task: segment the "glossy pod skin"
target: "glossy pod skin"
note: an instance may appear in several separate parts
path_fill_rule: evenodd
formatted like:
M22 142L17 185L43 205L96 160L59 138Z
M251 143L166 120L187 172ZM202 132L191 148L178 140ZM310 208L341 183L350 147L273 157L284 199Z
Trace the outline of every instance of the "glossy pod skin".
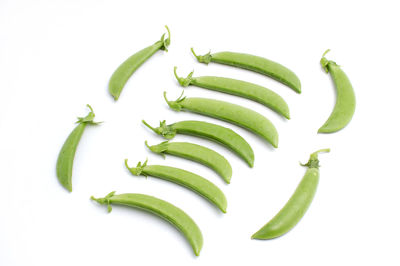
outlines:
M128 80L135 71L146 61L154 54L159 50L163 50L167 51L167 47L169 46L170 42L170 32L167 26L165 26L168 32L168 37L169 38L165 39L165 34L162 35L161 39L152 45L145 48L139 51L124 61L115 71L112 75L109 82L108 88L110 93L114 98L114 100L118 100L122 90Z
M176 111L185 110L219 119L240 126L260 136L266 140L276 148L278 147L278 133L274 125L266 118L260 114L250 109L232 103L206 98L188 98L180 96L176 101L169 101L166 97L166 92L164 92L164 97L170 108Z
M145 125L157 134L160 135L169 140L175 137L176 134L182 134L194 136L207 139L213 141L226 147L238 155L252 168L254 164L254 153L250 145L246 141L245 139L231 129L215 124L202 121L182 121L167 125L165 120L160 122L160 126L155 128L151 126L143 120L143 124Z
M283 99L283 98L276 93L264 87L251 83L244 81L229 78L210 76L193 77L193 71L185 78L179 77L176 72L176 66L174 72L176 78L181 86L186 87L192 85L203 88L239 96L245 98L255 101L262 104L266 106L288 119L290 119L289 109L287 103Z
M86 105L90 110L89 114L85 117L78 117L78 124L75 128L70 134L64 143L59 153L56 165L56 171L57 177L62 186L68 190L68 191L72 192L72 178L73 164L76 151L81 138L87 124L95 125L99 123L93 121L95 115L90 105Z
M308 163L304 165L308 168L305 174L294 193L288 201L275 217L274 217L256 233L252 235L252 239L271 239L279 237L291 230L301 219L304 215L309 207L314 197L319 181L319 166L318 153L323 152L329 152L329 149L322 149L311 154Z
M210 149L203 146L191 143L185 142L172 142L166 141L161 143L157 145L149 146L146 140L145 144L152 152L164 155L164 154L168 154L188 159L194 161L198 162L212 169L222 177L226 183L230 183L231 178L232 174L232 168L229 162L220 154Z
M328 50L324 53L320 63L324 70L331 75L332 79L334 82L336 89L337 96L335 105L333 110L327 121L324 124L318 131L318 133L332 133L340 130L344 128L351 120L355 111L356 102L353 88L347 76L337 64L333 61L328 60L325 58L325 54L330 51Z
M227 203L226 197L220 189L212 183L206 179L200 176L188 171L181 169L167 166L157 165L147 165L147 159L142 165L140 161L136 167L129 167L125 159L125 164L128 169L133 175L138 176L140 175L145 176L151 176L156 177L178 184L187 188L197 193L203 197L208 200L220 209L224 213L226 213Z
M166 201L144 194L127 193L125 194L115 195L115 192L111 192L103 198L94 198L92 195L91 199L96 201L101 204L107 204L109 213L112 209L110 204L124 205L135 208L141 209L154 214L169 222L173 225L186 237L193 249L196 256L198 256L203 246L203 237L199 228L192 218L179 208Z
M293 89L296 93L301 93L301 84L299 79L296 74L287 68L280 64L265 58L253 55L241 53L229 52L222 52L211 54L210 52L202 56L196 55L192 47L191 51L198 61L198 62L207 64L211 62L237 67L253 71L270 77L284 84Z

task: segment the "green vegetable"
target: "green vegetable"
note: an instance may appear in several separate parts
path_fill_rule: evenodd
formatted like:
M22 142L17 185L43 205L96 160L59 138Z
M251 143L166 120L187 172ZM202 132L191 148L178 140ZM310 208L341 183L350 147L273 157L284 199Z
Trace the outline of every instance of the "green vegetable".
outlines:
M161 143L157 145L149 146L146 140L145 144L152 152L164 155L164 154L168 154L184 158L201 163L211 168L223 178L226 183L230 183L230 181L232 174L232 170L231 166L227 160L223 156L216 152L210 149L203 146L191 143L183 142L172 142L166 141Z
M128 169L133 175L138 176L140 175L145 176L151 176L156 177L178 184L187 188L197 193L217 206L222 212L226 213L227 203L226 197L220 189L212 183L206 179L200 176L188 171L177 168L167 166L157 165L147 165L147 159L142 165L140 161L136 167L130 168L127 163L127 158L124 163Z
M319 180L319 166L318 153L323 152L329 152L329 149L322 149L311 154L308 163L303 165L304 166L308 167L307 171L293 194L289 200L276 216L271 219L271 220L252 236L253 239L272 239L283 235L293 228L300 220L304 215L313 200Z
M92 195L91 199L96 201L101 204L107 204L109 213L112 209L110 205L111 204L123 205L144 210L154 214L169 222L177 228L187 239L191 245L196 256L198 256L203 245L203 236L197 224L184 211L173 205L165 201L148 195L128 193L125 194L115 195L115 192L111 192L103 198L94 198Z
M59 154L56 166L56 171L58 179L64 188L71 192L72 190L72 177L73 163L76 150L87 124L97 125L98 123L93 121L95 116L94 112L90 105L86 105L90 110L89 114L85 117L78 117L77 125L73 131L70 134L63 145Z
M274 92L264 87L251 83L239 80L229 78L209 76L193 77L193 71L185 78L178 77L175 66L174 73L180 85L184 87L191 85L212 90L230 94L238 96L252 100L260 103L270 108L288 119L290 119L289 109L287 103L283 99L283 98Z
M152 45L145 48L139 51L124 61L115 71L112 75L110 79L108 88L110 93L114 98L116 100L118 100L122 90L128 80L135 71L146 61L154 54L159 50L163 50L167 51L167 47L169 46L170 42L170 34L169 27L165 26L168 32L168 37L169 38L165 39L165 34L162 35L161 39Z
M330 74L334 82L336 88L337 96L336 103L332 112L328 119L324 124L318 131L318 133L332 133L340 130L344 128L351 120L355 111L356 102L353 88L347 76L336 63L325 58L325 54L329 52L329 49L324 53L320 62L323 68L326 72Z
M296 75L292 71L278 63L272 61L265 58L253 55L241 53L229 52L222 52L211 54L210 52L202 56L197 56L191 47L191 51L198 61L198 62L207 64L211 62L228 65L245 69L260 73L270 77L288 86L298 93L301 93L301 85L300 81Z
M260 114L250 109L234 104L227 102L212 99L202 98L188 98L180 96L176 101L169 101L166 97L166 92L164 92L164 97L170 108L176 111L184 110L212 117L229 122L244 128L260 136L272 144L273 147L278 148L278 133L274 125L266 118Z
M167 125L165 120L160 123L160 127L154 128L143 120L142 122L153 131L168 140L174 138L176 134L185 134L207 139L213 141L226 147L241 157L252 168L254 164L254 154L250 145L242 137L232 130L219 125L201 121L182 121L168 125Z

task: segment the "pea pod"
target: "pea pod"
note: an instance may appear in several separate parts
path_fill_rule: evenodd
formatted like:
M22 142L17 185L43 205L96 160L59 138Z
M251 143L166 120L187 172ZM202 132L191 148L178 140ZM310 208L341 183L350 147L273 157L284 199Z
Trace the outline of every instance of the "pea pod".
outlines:
M73 131L70 134L64 143L59 153L56 165L56 171L58 179L62 186L71 192L72 190L72 174L74 158L77 148L83 133L85 129L88 124L95 125L99 123L93 121L95 116L95 115L91 106L87 105L90 110L89 114L85 117L78 117L77 125Z
M320 62L322 66L326 73L330 73L335 85L337 94L336 102L333 110L331 114L328 119L320 129L319 127L318 133L332 133L340 130L344 128L351 120L355 111L356 102L353 88L347 76L340 67L333 61L327 60L324 55L330 51L328 50L324 53Z
M264 87L251 83L244 81L229 78L210 76L193 77L193 71L185 78L179 77L176 72L176 66L174 72L176 78L181 86L186 87L190 85L230 94L238 96L252 100L260 103L268 107L288 119L290 119L289 109L287 103L283 99L283 98L276 93Z
M176 134L181 134L190 135L210 140L222 145L231 150L239 156L252 168L254 164L254 153L250 145L246 141L245 139L231 129L215 124L202 121L182 121L168 125L167 125L165 120L160 122L160 126L155 128L151 126L142 119L143 124L145 125L157 134L162 136L167 140L174 138Z
M127 193L125 194L115 195L115 191L110 193L103 198L96 198L92 196L91 199L96 201L100 204L108 204L108 212L111 212L112 208L110 204L124 205L135 208L141 209L154 214L169 222L177 228L187 239L191 245L196 256L198 256L203 245L203 237L199 228L192 218L179 208L166 201L148 195L142 194Z
M299 79L296 74L284 66L280 64L265 58L253 55L241 53L229 52L222 52L211 54L210 52L204 55L200 56L196 55L192 47L191 51L198 61L198 62L207 64L211 62L228 65L245 69L253 71L270 77L288 86L298 93L301 93L301 84Z
M227 160L223 156L216 152L210 149L203 146L191 143L183 142L172 142L166 141L161 143L157 145L149 146L146 140L145 144L152 152L164 155L164 154L168 154L173 155L195 161L205 165L211 168L223 178L226 183L230 183L231 175L232 177L232 170L231 166Z
M152 45L145 48L139 51L124 61L115 71L112 75L110 79L108 87L109 93L113 96L115 100L118 100L122 90L128 80L135 71L146 61L154 54L159 50L163 50L167 51L167 47L169 46L170 42L170 34L169 27L165 26L168 32L168 37L169 38L165 39L165 34L162 35L161 39Z
M329 152L329 149L322 149L311 154L308 163L303 165L304 166L308 167L307 171L293 194L289 200L276 216L271 219L271 220L252 236L253 239L272 239L283 235L293 228L300 220L302 218L309 207L314 197L319 180L319 166L318 153L323 152Z
M244 128L260 136L266 140L276 148L278 147L278 133L274 125L266 118L260 114L250 109L234 104L227 102L212 99L202 98L188 98L180 96L176 101L169 101L166 97L166 92L164 92L164 97L170 108L176 111L184 110L212 117L232 123Z
M167 166L157 165L147 165L147 159L142 165L140 161L136 167L129 167L126 158L125 164L128 169L133 175L138 176L140 175L157 177L183 186L197 193L218 207L222 212L226 213L227 201L225 196L221 190L211 182L204 178L198 175L188 171L181 169Z

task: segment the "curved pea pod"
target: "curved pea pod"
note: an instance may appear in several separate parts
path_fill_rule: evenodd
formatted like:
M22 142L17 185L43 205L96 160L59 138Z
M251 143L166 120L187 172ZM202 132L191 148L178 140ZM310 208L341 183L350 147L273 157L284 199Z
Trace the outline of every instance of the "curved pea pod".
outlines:
M262 86L245 81L222 77L209 76L193 77L193 71L185 78L179 77L176 72L176 66L174 69L174 74L180 85L184 87L191 85L207 89L221 92L249 99L265 106L288 119L290 119L290 114L288 106L284 99L276 93Z
M166 156L163 154L168 154L180 157L200 163L212 169L223 178L226 183L230 183L231 178L232 174L232 168L228 161L220 154L210 149L203 146L191 143L185 142L172 142L166 141L161 143L157 145L149 146L146 140L145 144L152 152Z
M355 98L355 94L352 86L347 76L340 67L333 61L327 60L324 55L330 51L328 50L324 53L320 63L324 70L331 75L332 79L334 82L336 89L336 95L337 93L336 102L334 108L331 114L327 120L321 128L319 128L318 133L332 133L340 130L344 128L351 120L355 111L356 102Z
M96 198L92 196L91 199L96 201L101 205L108 204L108 212L112 212L111 204L122 205L128 206L134 208L141 209L156 215L172 224L174 226L184 235L189 242L196 256L198 256L203 246L203 237L199 228L192 218L179 208L166 201L145 194L129 193L115 195L115 191L110 193L103 198Z
M322 149L311 154L308 163L303 165L304 166L308 167L307 171L293 194L288 201L275 217L274 217L258 231L252 235L252 239L270 239L279 237L291 230L301 219L304 215L309 207L315 195L319 180L319 166L318 153L323 152L329 152L329 149Z
M211 182L204 178L198 175L188 171L178 168L160 165L147 165L147 159L142 165L140 161L136 167L129 167L126 158L125 163L127 168L133 175L138 176L140 175L145 176L151 176L166 180L177 184L185 187L195 192L209 201L219 208L223 213L226 213L227 203L226 197L222 191L215 185Z
M78 117L77 125L73 131L70 134L64 143L59 153L56 165L56 171L57 177L62 186L71 192L72 190L72 174L74 158L77 148L83 133L85 129L88 124L96 125L100 123L93 122L95 115L90 105L86 105L90 110L89 114L85 117Z
M258 135L269 142L273 147L278 148L278 133L275 127L267 118L256 112L250 109L234 104L228 102L205 98L189 98L180 96L176 101L169 101L166 97L166 92L164 92L164 96L165 100L172 110L179 111L184 110L226 121L244 128Z
M202 121L182 121L167 125L165 120L160 122L160 126L155 128L150 125L142 119L143 124L145 125L157 134L169 140L175 137L176 134L182 134L194 136L207 139L213 141L226 147L235 153L240 157L252 168L254 164L254 153L251 147L245 139L231 129L215 124Z
M154 54L159 50L163 50L167 51L167 49L170 43L170 34L169 27L165 26L168 32L168 38L165 39L165 34L163 34L160 40L156 42L152 45L145 48L139 51L124 61L115 71L112 75L110 79L108 87L109 93L113 96L115 100L118 100L123 88L128 80L136 70Z
M232 52L223 52L215 53L211 54L210 52L204 55L200 56L196 55L192 47L191 51L198 61L198 62L207 64L211 62L237 67L260 73L261 74L268 76L284 84L293 89L296 93L301 93L301 84L299 79L293 71L282 65L278 63L262 57L249 54Z

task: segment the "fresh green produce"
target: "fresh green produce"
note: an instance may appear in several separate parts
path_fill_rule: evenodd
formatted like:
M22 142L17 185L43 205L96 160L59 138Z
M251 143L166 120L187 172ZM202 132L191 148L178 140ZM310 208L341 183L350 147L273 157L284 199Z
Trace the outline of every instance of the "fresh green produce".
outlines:
M95 115L91 106L87 105L90 110L89 114L85 117L78 117L77 125L73 131L70 134L63 145L59 154L58 159L56 165L56 171L58 179L64 188L71 192L72 190L72 174L74 157L76 152L77 147L80 141L82 135L85 129L87 124L97 125L98 123L93 121L95 116Z
M244 81L229 78L210 76L193 77L193 71L185 78L179 77L176 72L176 66L174 72L176 78L181 86L186 87L190 85L230 94L238 96L252 100L260 103L270 108L288 119L290 119L289 109L287 103L283 99L283 98L276 93L264 87L251 83Z
M226 213L227 203L226 197L220 189L211 182L204 178L191 172L181 169L167 166L157 165L147 165L147 159L142 165L140 161L136 167L129 167L126 159L125 164L128 169L133 175L138 176L140 175L145 176L151 176L156 177L178 184L187 188L197 193L217 206L222 212Z
M244 128L260 136L272 144L273 147L278 148L278 133L274 125L266 118L260 114L250 109L234 104L227 102L212 99L202 98L190 98L182 97L183 93L176 101L169 101L166 97L166 92L164 92L164 97L170 108L176 111L184 110L212 117L232 123Z
M142 122L149 128L157 134L162 136L167 140L174 138L176 134L181 134L190 135L211 140L228 148L241 157L252 168L254 164L254 154L250 145L239 135L231 129L207 122L199 121L182 121L168 125L167 125L165 120L161 122L159 127L155 128L151 126L143 120Z
M355 111L356 102L353 88L347 76L337 64L333 61L327 60L324 55L331 50L327 50L320 61L321 64L326 73L330 73L335 85L337 94L336 103L332 112L328 119L320 129L319 127L318 133L332 133L340 130L344 128L351 120Z
M198 61L198 62L207 64L211 62L228 65L245 69L260 73L270 77L288 86L298 93L301 93L301 84L299 78L292 71L278 63L272 61L265 58L253 55L241 53L229 52L222 52L211 54L210 52L202 56L196 55L192 47L191 51Z
M319 166L318 153L323 152L329 152L329 149L322 149L311 154L308 163L303 165L304 166L308 167L307 171L293 194L289 200L276 216L271 219L271 220L252 236L253 239L272 239L283 235L293 228L300 220L304 215L312 201L316 191L319 180Z
M91 199L96 201L101 204L107 204L109 213L112 209L110 204L124 205L127 206L144 210L154 214L169 222L177 228L186 237L193 249L196 256L198 256L203 245L203 237L199 228L192 218L179 208L163 200L147 195L130 193L115 195L115 191L110 193L103 198L94 198L92 195Z
M162 35L161 39L152 45L145 48L139 51L124 61L115 71L112 75L109 82L109 93L113 96L115 100L118 100L122 90L128 80L135 71L146 61L154 54L159 50L163 50L167 51L167 49L170 43L170 34L169 27L165 26L168 32L168 37L169 38L165 39L165 34Z
M203 146L191 143L183 142L172 142L166 141L161 143L157 145L149 146L146 140L145 144L152 152L164 155L164 154L168 154L184 158L201 163L211 168L223 178L226 183L230 183L230 181L232 174L232 169L230 163L223 156L216 152L210 149Z

